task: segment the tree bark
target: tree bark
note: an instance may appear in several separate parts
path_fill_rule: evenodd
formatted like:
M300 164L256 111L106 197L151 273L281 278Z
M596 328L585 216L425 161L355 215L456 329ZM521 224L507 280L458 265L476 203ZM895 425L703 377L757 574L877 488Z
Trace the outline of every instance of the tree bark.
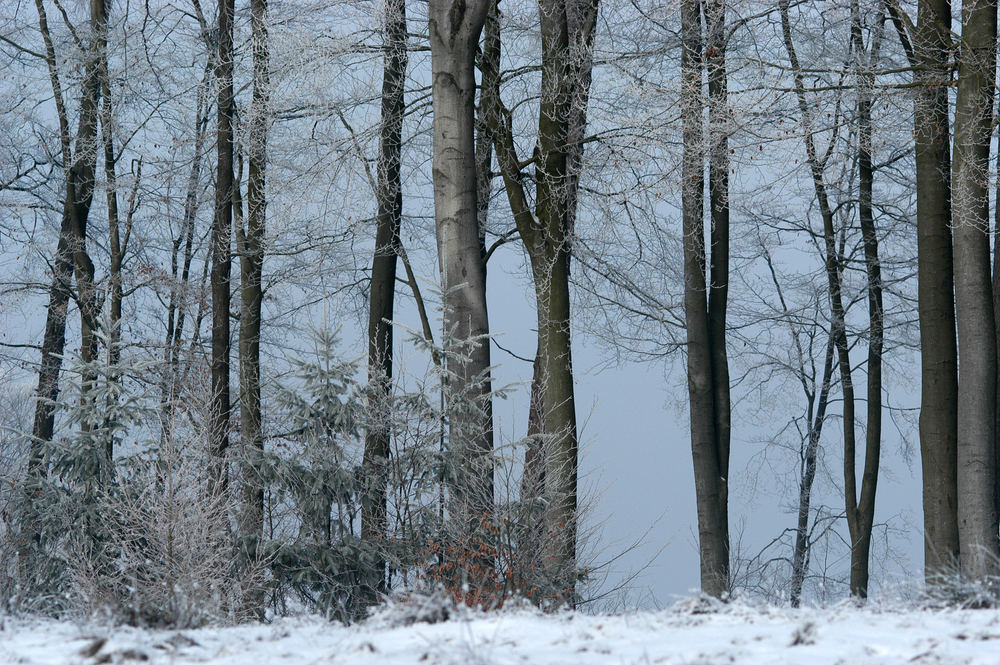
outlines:
M232 205L234 176L233 171L233 17L234 9L233 0L218 0L219 49L215 69L218 90L217 113L217 174L212 243L211 289L212 297L212 332L209 491L214 495L225 490L227 482L226 457L229 443L230 391L230 330Z
M706 0L704 7L707 34L706 59L709 101L709 194L711 227L710 234L711 245L708 294L708 317L715 427L715 445L718 460L720 528L724 532L726 556L729 552L728 516L728 482L731 430L731 405L729 368L726 341L729 265L730 208L729 203L729 151L730 113L728 103L728 76L726 64L726 0Z
M405 5L405 0L385 0L383 57L384 61L377 189L377 226L371 276L368 329L368 371L371 390L371 423L366 435L363 464L366 489L362 503L362 538L376 546L376 559L371 568L370 593L387 592L384 546L387 524L387 488L392 424L390 403L393 371L393 330L390 322L393 318L396 275L402 212L401 165L402 123L405 110L405 79L408 60Z
M535 171L535 207L532 215L512 135L510 114L500 99L498 61L500 45L497 18L489 20L484 53L495 53L497 62L483 60L483 101L511 211L530 260L536 296L538 343L534 364L529 415L529 441L521 497L529 501L543 494L547 503L541 533L546 582L557 597L572 602L575 584L578 444L572 366L569 277L576 206L592 66L592 45L598 5L594 0L541 0L539 4L542 44L542 73Z
M101 70L106 28L106 10L103 0L91 0L91 20L92 38L88 49L81 91L79 123L76 134L76 151L72 149L69 119L58 74L56 57L42 0L36 0L40 31L45 45L45 53L60 129L60 139L63 162L66 166L66 191L49 295L33 427L33 441L29 455L29 476L36 477L42 472L41 444L52 439L54 431L54 416L65 336L66 315L71 295L71 283L76 272L78 280L78 293L84 336L84 359L92 359L94 346L92 331L95 322L93 314L93 266L86 252L86 226L93 198L97 153L97 135L98 107L101 90Z
M270 119L269 44L267 18L267 0L251 0L251 37L253 61L253 90L250 110L247 152L248 159L247 220L243 249L240 255L241 279L241 310L239 334L241 443L245 465L243 475L243 521L240 535L250 543L259 542L263 536L264 514L264 486L260 471L264 442L262 429L260 343L263 291L262 279L267 203L266 180L268 127Z
M484 260L478 221L474 126L475 122L475 52L489 6L489 0L431 0L428 7L431 53L433 120L433 174L436 233L444 302L445 347L449 397L450 443L456 478L451 489L449 512L464 547L468 547L481 522L493 513L493 438L489 331ZM479 580L467 579L473 587Z
M705 135L703 120L703 46L701 4L698 0L682 0L681 5L681 110L683 131L682 182L682 211L685 293L684 298L691 441L697 503L702 592L715 597L725 597L729 591L729 548L727 496L728 432L719 432L728 422L728 414L720 414L715 381L724 369L715 372L713 361L720 353L714 346L718 323L712 320L710 309L710 285L706 283L707 256L704 237ZM713 221L724 222L723 211L712 210ZM720 257L713 263L721 268L729 258ZM716 197L710 195L710 203L716 203ZM711 185L721 185L716 178ZM723 194L717 188L716 196Z
M957 503L957 419L958 397L951 216L951 182L950 119L948 93L951 14L951 0L920 0L913 44L916 89L914 107L918 258L918 308L920 324L921 376L920 446L921 450L924 520L925 579L928 584L938 583L955 571L959 554Z
M992 127L993 83L996 75L997 7L995 0L967 0L962 7L963 23L955 115L952 182L954 237L954 267L959 356L957 451L958 521L962 574L971 580L983 580L996 572L999 553L997 540L998 525L995 498L996 469L995 428L997 356L989 256L988 165Z
M850 588L852 596L867 597L868 575L868 562L871 538L871 526L864 517L873 511L878 469L877 453L867 445L859 508L856 472L855 398L842 292L842 257L837 245L833 211L830 203L824 178L824 162L817 152L813 135L813 123L806 96L802 70L793 44L789 14L789 0L779 0L783 36L793 75L795 91L800 108L807 158L822 219L825 254L825 267L831 311L831 332L836 347L843 402L843 416L844 446L843 469L845 508L851 542L851 569Z
M97 156L100 151L97 131L100 111L99 107L105 76L107 29L107 10L104 0L90 0L91 40L85 61L83 88L76 142L76 154L84 157L73 164L76 171L75 194L87 197L87 214L74 214L73 235L73 260L81 327L81 360L85 367L82 378L80 400L83 405L92 401L90 395L98 378L92 365L98 358L98 336L99 301L95 284L95 267L87 249L87 224L94 191ZM90 425L85 422L80 424L83 431L89 431Z
M874 173L872 147L872 92L875 82L873 73L879 51L880 35L877 27L871 39L870 53L865 49L859 2L855 1L852 7L852 37L854 44L858 81L858 131L859 219L863 240L868 287L867 291L869 315L866 433L865 459L860 496L856 512L848 514L849 526L852 532L852 592L861 597L867 597L871 536L874 521L875 501L880 462L882 410L882 357L884 342L883 290L876 224L873 212L873 193Z

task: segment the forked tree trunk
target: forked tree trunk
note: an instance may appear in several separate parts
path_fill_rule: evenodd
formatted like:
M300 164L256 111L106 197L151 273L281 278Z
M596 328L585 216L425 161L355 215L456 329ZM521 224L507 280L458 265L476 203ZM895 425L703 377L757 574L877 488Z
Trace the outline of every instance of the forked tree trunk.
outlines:
M84 285L80 293L81 317L84 333L84 360L92 359L94 346L93 267L89 262L85 244L87 222L93 198L97 153L97 129L107 15L103 0L91 0L91 42L88 49L81 91L79 124L76 133L76 150L72 149L69 118L58 73L55 53L42 0L36 0L40 31L45 45L45 54L59 123L62 158L66 168L66 187L59 238L53 264L53 274L46 317L29 463L29 475L36 478L41 472L41 444L52 439L54 428L55 401L58 397L58 384L65 341L66 315L70 298L74 272L83 277Z
M952 176L955 288L959 351L957 454L958 518L961 569L964 576L975 581L996 574L998 558L998 526L995 502L996 464L995 437L996 381L997 361L989 251L988 174L997 43L997 6L995 0L967 0L962 7L962 26L953 151L954 165Z
M703 34L701 4L698 0L682 0L681 5L681 110L683 131L682 184L682 226L684 254L684 299L691 442L697 504L702 592L715 597L724 597L729 593L728 472L729 439L728 386L715 385L727 374L726 366L715 368L716 361L724 362L725 294L728 238L727 211L713 209L711 218L721 226L712 230L713 244L717 233L725 236L720 256L711 259L714 294L705 279L709 260L705 248L704 211L706 140L703 122ZM713 49L720 49L721 26L716 23L725 17L722 4L711 7L709 32ZM728 196L724 182L713 163L710 202L722 204ZM725 78L723 52L714 50L708 56L717 59L710 70L716 94L723 91L719 77ZM709 138L713 154L718 148L718 128L713 124Z
M212 334L209 485L209 492L214 495L224 491L227 481L226 456L229 444L230 392L230 347L231 253L233 182L233 18L233 0L219 0L218 7L219 48L215 68L218 91L217 112L217 173L212 243L211 287L212 299Z
M534 363L529 414L529 445L526 453L522 495L528 501L544 495L546 506L537 549L544 554L545 582L556 597L572 602L575 589L578 448L571 347L570 293L569 284L573 232L591 76L593 38L598 6L594 0L542 0L539 4L542 45L542 71L537 150L535 157L535 207L532 215L511 131L510 114L500 100L498 63L500 46L498 18L494 15L488 23L484 53L493 54L493 59L483 58L483 102L515 224L530 258L536 297L538 344Z
M872 448L873 442L867 439L860 503L858 497L856 466L855 398L842 292L842 256L837 244L833 210L830 203L824 176L825 161L817 152L813 132L814 126L806 93L802 71L793 42L789 14L789 0L780 0L779 5L781 16L783 38L793 74L795 92L801 113L806 155L822 220L828 293L831 307L831 333L836 347L843 402L843 472L845 507L851 540L851 595L866 598L868 582L868 561L871 538L871 525L868 515L873 514L878 470L878 450Z
M393 330L390 322L394 315L394 298L402 209L401 164L402 123L405 110L404 88L407 65L407 44L405 0L386 0L384 22L382 103L376 197L377 201L376 235L371 277L368 329L368 362L369 382L373 391L370 416L372 420L366 435L363 462L366 487L362 502L362 538L375 545L377 554L371 568L370 593L384 593L387 589L384 547L387 525L387 495L391 433L391 396L393 369Z
M878 57L880 41L880 28L874 29L869 54L864 45L860 7L856 0L852 6L852 35L858 75L858 124L859 220L863 238L866 272L868 280L869 337L868 345L867 402L865 458L860 497L855 510L847 514L852 539L851 590L855 596L867 597L868 588L870 551L880 459L882 410L882 355L884 343L884 321L881 271L876 224L873 211L873 193L874 173L872 147L872 91L874 87L874 68ZM855 475L853 459L850 474Z

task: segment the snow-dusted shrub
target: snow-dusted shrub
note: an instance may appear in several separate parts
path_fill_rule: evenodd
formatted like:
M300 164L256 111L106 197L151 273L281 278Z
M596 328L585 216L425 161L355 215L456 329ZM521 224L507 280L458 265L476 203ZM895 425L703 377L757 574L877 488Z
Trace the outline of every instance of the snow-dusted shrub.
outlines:
M962 574L957 563L948 570L943 571L929 581L924 590L924 604L937 607L981 608L1000 607L1000 576L993 576L980 580L973 580ZM994 570L1000 570L1000 562L995 562L993 566Z
M418 590L390 597L380 606L372 612L368 621L369 625L392 628L422 623L432 624L450 620L463 610L453 600L450 593L441 586L430 589Z
M99 560L82 552L70 561L73 594L76 606L91 612L105 612L129 624L151 626L192 627L212 622L237 620L254 612L246 604L249 592L264 583L265 560L246 562L237 557L231 543L229 520L235 508L229 494L211 495L207 490L197 459L178 451L172 456L145 451L116 461L118 472L117 490L104 496L100 504L107 523L107 545L114 557L100 568L93 563Z

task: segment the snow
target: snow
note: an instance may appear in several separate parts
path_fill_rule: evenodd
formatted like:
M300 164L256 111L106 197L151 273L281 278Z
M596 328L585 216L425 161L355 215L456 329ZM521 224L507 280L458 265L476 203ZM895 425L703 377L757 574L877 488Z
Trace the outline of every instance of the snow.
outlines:
M898 663L937 664L1000 664L1000 613L996 610L915 610L864 608L844 605L831 608L798 610L754 607L737 603L717 611L699 612L697 603L688 602L666 611L598 616L567 612L548 616L526 609L487 614L469 611L442 623L401 625L383 616L349 628L314 617L279 619L273 623L185 630L153 630L88 623L0 617L0 664L43 665L129 663L228 665L328 664L531 665L651 664L680 665L750 664L855 665Z

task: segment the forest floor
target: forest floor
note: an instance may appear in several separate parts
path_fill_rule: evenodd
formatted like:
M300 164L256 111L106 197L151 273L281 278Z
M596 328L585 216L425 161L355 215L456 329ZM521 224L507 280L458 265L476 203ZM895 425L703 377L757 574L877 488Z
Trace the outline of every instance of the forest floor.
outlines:
M461 612L444 622L406 624L406 612L384 612L364 623L349 627L315 618L290 618L264 624L182 630L156 630L0 616L0 661L3 665L133 663L236 665L320 664L337 663L356 665L395 664L459 665L642 664L690 665L741 664L853 665L899 663L938 664L1000 664L1000 610L909 610L841 605L832 608L794 610L732 605L719 610L689 600L670 610L603 616L567 612L548 616L526 609L489 613Z

